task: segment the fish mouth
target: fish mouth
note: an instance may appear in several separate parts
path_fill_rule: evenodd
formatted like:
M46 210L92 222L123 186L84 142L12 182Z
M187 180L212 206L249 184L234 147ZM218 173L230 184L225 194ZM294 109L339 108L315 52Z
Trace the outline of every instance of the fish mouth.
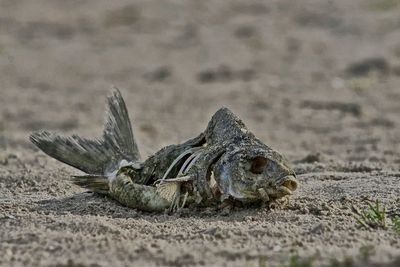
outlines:
M298 185L297 179L296 179L294 175L288 175L278 180L282 181L276 185L275 188L260 188L257 190L260 197L266 200L274 199L283 197L288 195L292 195L295 190L297 189Z
M283 181L278 188L290 194L297 189L298 185L297 179L292 175L288 175L290 176L285 176L283 179Z

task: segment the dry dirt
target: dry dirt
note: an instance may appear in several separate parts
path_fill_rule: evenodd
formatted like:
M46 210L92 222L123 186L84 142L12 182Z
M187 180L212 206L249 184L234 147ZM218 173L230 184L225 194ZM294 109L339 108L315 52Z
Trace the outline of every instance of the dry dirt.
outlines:
M387 208L388 218L400 214L400 6L398 0L280 1L127 1L0 0L0 266L177 266L195 265L218 266L271 266L288 265L291 255L315 258L314 265L328 264L332 258L341 259L348 257L360 263L369 255L372 266L382 266L400 256L400 235L389 225L388 229L365 230L358 227L351 211L353 205L363 207L365 199L379 199ZM173 215L145 213L123 207L111 200L85 191L71 184L68 177L79 172L45 156L28 142L28 133L40 129L97 137L101 132L106 95L112 84L118 86L126 99L141 153L146 157L165 145L184 141L202 131L213 113L221 106L227 106L240 116L259 138L285 155L299 174L300 186L285 209L273 210L237 210L227 215L212 211L186 211Z

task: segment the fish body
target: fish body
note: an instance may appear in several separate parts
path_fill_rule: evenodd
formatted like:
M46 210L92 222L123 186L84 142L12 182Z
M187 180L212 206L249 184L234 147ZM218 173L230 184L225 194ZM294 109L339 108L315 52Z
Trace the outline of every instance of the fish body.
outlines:
M108 99L108 113L102 138L94 140L82 138L78 136L64 137L44 131L31 134L30 140L40 149L51 157L83 171L86 175L72 177L74 183L99 193L108 195L126 206L146 211L178 210L184 207L195 206L216 206L227 200L232 200L244 203L264 202L269 203L290 195L297 187L296 175L282 155L259 140L248 130L242 121L226 108L222 108L214 114L203 133L181 144L164 147L146 160L142 162L133 133L126 106L119 90L115 88Z

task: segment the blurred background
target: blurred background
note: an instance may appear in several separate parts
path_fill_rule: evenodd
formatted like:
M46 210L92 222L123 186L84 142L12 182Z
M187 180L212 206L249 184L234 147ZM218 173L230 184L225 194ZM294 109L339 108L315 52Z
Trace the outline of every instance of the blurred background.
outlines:
M180 266L184 265L231 266L263 266L292 261L291 255L298 253L303 257L317 255L326 261L360 254L365 260L375 246L377 262L384 262L399 254L400 240L392 228L368 230L359 228L352 212L354 205L365 205L365 198L381 200L389 216L400 215L400 87L400 0L277 0L263 1L241 0L232 1L128 0L0 0L0 241L0 266ZM101 134L107 96L113 84L120 89L126 101L141 154L145 158L164 146L183 142L204 130L212 115L222 106L230 107L261 140L286 156L298 174L300 186L284 210L242 210L229 213L204 211L169 215L151 214L124 207L107 198L94 195L71 183L68 177L78 172L46 156L28 142L30 132L44 129L68 135L73 133L94 138Z
M260 139L283 153L293 162L310 153L318 153L344 160L400 164L400 29L400 0L277 1L135 1L43 0L32 1L14 0L0 0L0 146L4 149L25 151L33 148L27 140L28 133L36 130L45 129L69 134L76 133L93 137L100 134L105 110L105 98L112 85L119 87L125 97L142 154L146 156L165 145L184 141L204 130L209 119L218 108L225 105L234 111Z

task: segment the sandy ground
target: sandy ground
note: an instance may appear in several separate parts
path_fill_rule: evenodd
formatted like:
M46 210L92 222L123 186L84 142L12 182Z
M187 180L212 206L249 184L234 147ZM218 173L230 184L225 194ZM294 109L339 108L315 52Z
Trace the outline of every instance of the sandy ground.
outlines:
M0 0L0 266L184 266L188 265L225 266L288 266L291 255L315 258L314 265L328 264L332 258L342 259L350 257L356 262L363 262L369 253L371 263L388 263L400 256L400 236L392 229L360 230L350 210L353 205L363 207L365 199L378 199L386 206L389 216L400 215L400 6L397 0L307 1L124 1ZM111 85L118 85L126 99L141 153L146 157L165 145L184 141L202 131L213 113L221 106L227 106L240 116L260 139L285 155L299 174L300 186L285 209L236 210L228 215L212 211L185 211L176 215L150 214L126 208L111 200L85 191L71 184L68 177L79 172L48 157L34 148L27 139L30 132L40 129L98 137L102 127L105 98Z

